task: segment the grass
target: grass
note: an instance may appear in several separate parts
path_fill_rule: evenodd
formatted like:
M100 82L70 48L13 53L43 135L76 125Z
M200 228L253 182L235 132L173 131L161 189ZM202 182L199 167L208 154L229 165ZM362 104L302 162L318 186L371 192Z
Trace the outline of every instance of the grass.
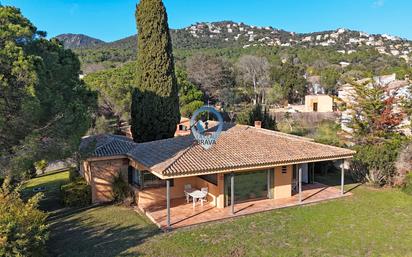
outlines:
M412 198L397 190L388 189L378 190L361 186L352 191L354 195L348 198L331 201L314 205L290 208L247 216L230 221L226 221L156 236L141 245L137 246L133 251L149 256L294 256L412 256Z
M359 186L352 190L353 196L345 198L317 204L276 210L174 231L170 233L162 233L144 217L130 209L119 206L104 206L96 207L60 217L51 221L51 236L49 243L50 256L275 256L412 256L412 197L396 189L377 189L364 186ZM331 179L323 179L323 181L338 181L339 175ZM347 189L354 188L354 185L347 185Z
M60 203L60 186L69 182L69 171L64 171L62 172L48 174L41 176L35 178L28 181L23 185L22 196L25 198L29 197L35 194L33 191L34 188L40 187L44 187L47 189L43 192L45 196L40 203L40 208L43 210L51 211L56 209L61 208Z
M135 256L135 254L129 250L142 243L144 239L151 237L155 234L160 232L157 227L153 224L145 217L128 208L117 206L99 206L62 217L51 222L51 233L48 245L50 256Z

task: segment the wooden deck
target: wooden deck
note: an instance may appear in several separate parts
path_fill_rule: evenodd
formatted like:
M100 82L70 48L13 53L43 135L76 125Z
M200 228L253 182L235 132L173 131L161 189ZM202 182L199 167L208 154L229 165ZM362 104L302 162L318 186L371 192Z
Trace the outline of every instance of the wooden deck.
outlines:
M351 195L351 193L347 192L342 197L340 190L336 188L327 186L316 182L315 184L303 185L302 198L302 203L299 203L297 194L288 198L275 200L269 199L259 200L235 204L235 214L231 214L231 207L221 208L217 208L208 202L202 207L199 202L194 209L192 203L187 204L184 198L174 199L171 202L171 207L170 211L171 215L171 224L172 228L178 228L195 225L207 222L214 221L241 216L255 213L265 211L294 206L319 202L321 201L339 198ZM166 229L166 203L146 208L142 210L150 219L162 229Z

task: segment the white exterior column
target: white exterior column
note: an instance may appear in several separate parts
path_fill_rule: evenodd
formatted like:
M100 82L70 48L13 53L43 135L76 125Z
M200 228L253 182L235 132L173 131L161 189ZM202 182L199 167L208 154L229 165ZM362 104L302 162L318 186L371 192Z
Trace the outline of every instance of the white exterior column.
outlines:
M230 179L231 181L231 213L234 214L235 214L234 207L235 202L234 197L235 197L234 190L234 180L235 176L233 172L232 171Z
M171 225L170 218L170 180L166 180L166 193L167 209L167 229L169 229Z
M302 167L300 164L298 169L299 173L298 176L298 180L299 186L298 184L299 190L299 203L303 202L302 201Z
M342 159L341 164L341 195L344 195L344 180L345 172L344 163L344 159Z

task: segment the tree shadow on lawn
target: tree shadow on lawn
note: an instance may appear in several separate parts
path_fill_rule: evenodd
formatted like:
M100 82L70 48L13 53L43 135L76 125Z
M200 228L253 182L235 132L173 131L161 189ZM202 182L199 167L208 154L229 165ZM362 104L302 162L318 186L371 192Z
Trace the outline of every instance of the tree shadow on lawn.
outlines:
M136 247L148 238L160 233L160 230L154 225L147 222L126 225L122 224L122 217L119 217L119 224L115 224L116 222L111 221L105 222L97 221L87 215L87 214L80 212L57 219L51 224L50 229L51 233L48 245L50 256L108 256L136 256L136 252L127 252L128 249Z

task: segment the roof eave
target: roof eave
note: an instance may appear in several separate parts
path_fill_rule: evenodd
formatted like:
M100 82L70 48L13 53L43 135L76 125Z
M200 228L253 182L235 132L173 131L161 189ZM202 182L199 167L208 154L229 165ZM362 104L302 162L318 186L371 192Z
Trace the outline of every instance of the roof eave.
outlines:
M182 174L178 174L170 175L164 174L164 171L149 170L157 176L162 179L168 179L194 176L211 174L220 173L225 173L243 171L247 171L259 169L264 169L271 168L288 165L307 163L336 160L347 159L353 158L354 153L350 153L352 154L347 154L336 156L329 157L325 158L312 158L288 161L267 163L263 164L243 166L239 167L231 167L220 169L201 170L193 171L186 172Z

